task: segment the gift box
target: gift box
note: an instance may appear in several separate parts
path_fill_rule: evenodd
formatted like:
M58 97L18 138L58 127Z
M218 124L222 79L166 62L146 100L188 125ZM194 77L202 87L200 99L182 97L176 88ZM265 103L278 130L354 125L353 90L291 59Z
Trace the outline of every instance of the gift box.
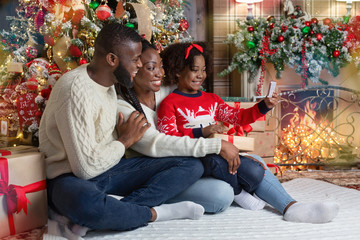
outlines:
M20 146L12 147L6 147L0 148L0 156L6 156L11 155L24 153L31 152L38 152L38 148L33 146L19 145Z
M28 152L28 153L9 155L5 157L0 157L0 172L1 176L0 181L0 199L1 203L0 210L0 238L26 231L43 226L47 223L48 216L47 207L46 182L44 155L39 152Z
M227 141L231 143L237 147L240 151L246 152L250 151L254 151L254 139L250 137L235 136L231 135L221 134L213 134L209 137L215 138L219 138Z
M245 125L247 126L242 126L244 132L256 131L263 132L265 131L265 116L258 119L253 123L249 124L251 126ZM246 109L254 106L257 102L225 102L230 106L236 108L242 108ZM230 133L228 134L233 134L228 130L233 131L235 130L235 134L236 135L242 136L238 134L236 134L240 131L236 131L237 129L232 125L228 126L224 125L227 127L227 131L225 131Z
M264 132L251 132L247 134L247 138L248 137L254 138L254 143L255 141L256 149L253 151L249 153L251 154L255 154L260 156L261 157L270 157L274 156L274 152L276 145L276 136L274 132L275 131L268 131Z

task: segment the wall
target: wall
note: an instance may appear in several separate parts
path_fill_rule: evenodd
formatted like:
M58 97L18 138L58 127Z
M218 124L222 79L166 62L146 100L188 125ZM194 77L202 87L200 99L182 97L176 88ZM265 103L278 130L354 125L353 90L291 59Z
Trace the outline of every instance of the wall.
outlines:
M235 50L230 46L224 43L226 36L236 30L235 19L245 19L247 15L247 4L243 3L236 3L235 0L213 0L209 2L209 16L212 21L210 23L210 34L209 41L214 43L214 77L213 82L214 92L221 96L243 96L252 94L253 90L251 85L244 84L245 77L235 72L228 76L223 78L218 77L216 73L220 72L228 66ZM293 6L299 5L306 12L320 20L327 17L340 17L346 15L346 4L343 2L336 2L336 0L293 0ZM265 0L261 3L254 4L253 15L256 17L266 17L271 15L277 18L284 15L283 6L285 0ZM333 78L326 73L323 73L325 79L329 80L330 84L339 85L359 89L358 78L359 78L353 65L343 69L337 78ZM284 72L283 76L281 80L277 80L270 74L271 68L267 73L266 81L275 80L280 84L291 85L298 85L301 78L292 71ZM357 15L360 11L360 3L352 3L352 16Z

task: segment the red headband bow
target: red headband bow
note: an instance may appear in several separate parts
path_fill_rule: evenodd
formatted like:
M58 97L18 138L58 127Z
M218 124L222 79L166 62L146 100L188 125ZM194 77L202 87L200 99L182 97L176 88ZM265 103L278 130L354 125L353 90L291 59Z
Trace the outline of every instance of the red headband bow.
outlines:
M203 49L200 45L196 44L191 44L190 46L186 48L185 53L185 58L186 60L189 56L189 54L192 48L194 48L194 47L202 53L203 53Z

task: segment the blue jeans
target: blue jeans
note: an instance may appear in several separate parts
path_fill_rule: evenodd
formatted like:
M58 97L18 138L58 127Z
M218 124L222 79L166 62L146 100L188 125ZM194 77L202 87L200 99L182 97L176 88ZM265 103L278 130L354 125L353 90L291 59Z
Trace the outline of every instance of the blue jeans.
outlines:
M202 205L207 213L218 213L227 209L231 204L234 198L233 190L230 185L223 181L212 178L202 178L187 189L168 201L171 203L183 201L192 201ZM286 191L278 180L267 167L263 159L256 155L248 155L248 157L252 157L261 162L266 167L264 177L255 191L256 195L272 206L281 213L283 214L285 209L289 203L295 201Z
M241 193L242 189L250 193L253 193L263 179L265 170L258 160L252 158L248 158L244 156L240 156L241 163L235 175L229 173L228 163L224 158L219 155L215 154L211 154L201 158L202 162L204 166L204 172L203 176L212 176L217 179L222 180L228 183L233 187L234 192L235 196Z
M204 207L206 213L216 214L225 210L230 206L234 199L234 193L232 187L227 183L221 180L215 179L211 177L205 177L200 179L184 191L167 201L167 203L172 203L184 201L191 201L201 205Z
M283 214L285 209L288 205L290 203L295 201L286 191L283 187L279 181L270 170L266 167L264 179L261 182L258 187L255 191L255 194L260 198L272 206L282 214ZM264 160L260 157L256 155L248 155L260 161L266 166Z
M203 173L203 168L202 164L198 159L187 157L174 157L160 158L138 157L136 158L122 159L118 164L106 172L90 180L85 180L78 178L72 174L64 174L53 179L47 181L47 185L49 205L60 214L66 216L74 223L96 230L110 229L119 231L132 229L146 225L152 216L150 208L161 204L183 191L201 177ZM109 194L124 196L120 201L108 195Z

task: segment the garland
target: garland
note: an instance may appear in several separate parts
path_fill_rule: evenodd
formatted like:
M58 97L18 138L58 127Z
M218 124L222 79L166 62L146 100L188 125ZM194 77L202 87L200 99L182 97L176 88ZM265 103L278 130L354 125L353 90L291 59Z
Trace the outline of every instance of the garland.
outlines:
M314 83L327 84L327 81L320 78L320 73L325 68L332 76L336 77L339 73L339 69L352 62L357 66L359 70L360 61L358 52L360 52L360 29L359 25L360 21L360 16L357 16L352 19L346 17L336 20L327 18L320 22L314 17L309 21L291 18L282 18L277 20L272 16L266 19L261 18L243 21L237 19L238 29L235 33L228 35L225 43L235 45L237 51L234 55L230 64L226 69L218 74L222 77L237 69L239 72L250 71L250 81L253 80L259 68L264 72L264 62L272 63L276 71L276 76L279 80L286 65L295 69L296 73L302 76L301 86L305 87L309 80ZM263 54L266 49L277 50L271 53ZM264 36L268 37L269 42L264 42Z

